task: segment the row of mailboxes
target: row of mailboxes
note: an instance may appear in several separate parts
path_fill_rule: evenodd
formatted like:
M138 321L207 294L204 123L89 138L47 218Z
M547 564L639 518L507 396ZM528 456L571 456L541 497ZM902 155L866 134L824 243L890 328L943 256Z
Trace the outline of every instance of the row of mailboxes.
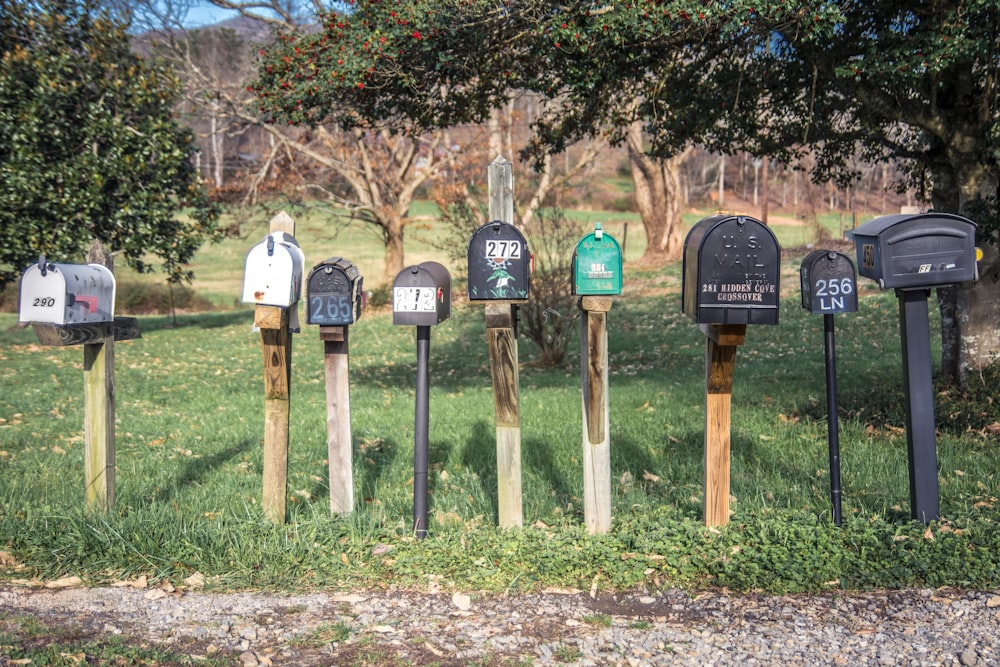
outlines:
M19 293L19 321L27 323L45 323L66 326L110 322L114 321L114 312L116 285L114 274L107 267L97 264L76 265L48 262L43 256L37 264L30 266L22 275Z

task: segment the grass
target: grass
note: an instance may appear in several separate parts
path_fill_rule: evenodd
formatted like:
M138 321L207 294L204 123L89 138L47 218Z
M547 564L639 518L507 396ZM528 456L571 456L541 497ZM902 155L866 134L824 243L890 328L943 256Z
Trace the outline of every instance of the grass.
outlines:
M580 370L575 344L564 366L543 369L531 344L522 341L520 385L525 529L497 529L495 436L491 385L482 308L458 303L451 318L432 331L430 367L430 531L426 541L412 537L415 347L413 327L394 327L389 312L368 311L351 329L350 371L356 512L335 518L328 511L323 346L312 326L295 336L288 480L289 523L278 527L266 521L260 508L263 428L261 347L248 308L140 319L143 339L116 344L117 504L113 512L93 515L83 510L82 349L39 347L30 329L14 329L15 315L0 315L0 546L3 579L42 580L76 573L92 584L143 575L180 584L197 570L216 588L304 589L399 586L425 587L430 576L454 589L515 592L552 586L602 589L726 586L736 590L798 591L923 585L1000 586L997 435L995 430L996 373L965 393L940 387L938 448L942 520L929 528L909 521L900 345L894 296L864 289L859 312L837 317L837 339L845 523L833 527L829 509L822 321L798 306L797 271L804 250L785 258L781 325L752 327L737 355L732 424L732 521L722 530L701 525L705 336L679 310L680 266L626 268L626 292L609 312L613 529L608 535L586 535L582 518ZM207 283L238 295L243 256L225 244L203 251L222 263L203 278ZM307 239L320 228L315 220L301 227ZM357 241L362 258L373 250Z

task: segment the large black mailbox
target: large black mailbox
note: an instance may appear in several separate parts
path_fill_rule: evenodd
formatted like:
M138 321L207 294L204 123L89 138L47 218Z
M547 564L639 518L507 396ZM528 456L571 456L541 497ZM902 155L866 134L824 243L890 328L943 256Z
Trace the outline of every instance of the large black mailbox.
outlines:
M444 266L436 262L429 261L405 268L398 274L393 283L393 324L398 325L409 325L422 326L435 325L451 316L451 275Z
M313 267L307 278L307 299L308 305L307 324L326 326L343 326L352 324L360 317L363 300L362 284L363 280L359 269L350 261L341 257L331 257Z
M856 312L858 308L855 269L850 258L839 252L828 250L817 250L804 257L800 267L800 274L802 307L814 314L830 314Z
M976 223L957 215L940 213L888 215L876 218L846 234L855 241L859 274L875 280L884 289L925 288L977 280L976 250L975 243Z
M527 301L529 291L531 259L526 240L519 230L512 225L501 221L493 221L481 226L473 235L468 246L468 294L471 301Z
M684 243L683 260L682 311L699 324L778 324L779 301L780 249L774 233L760 221L748 216L717 215L702 219L691 228Z

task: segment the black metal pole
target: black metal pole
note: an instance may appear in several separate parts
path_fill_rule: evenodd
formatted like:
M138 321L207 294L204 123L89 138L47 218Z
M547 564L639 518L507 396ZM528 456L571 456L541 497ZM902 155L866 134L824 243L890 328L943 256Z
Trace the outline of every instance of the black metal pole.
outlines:
M414 531L418 538L426 538L427 528L428 462L429 388L428 365L430 341L430 326L416 326L417 352L417 370L415 408L414 454Z
M837 389L834 315L828 312L824 317L826 377L829 457L830 471L830 490L834 523L839 527L842 523L842 493L840 469L840 456Z
M908 447L911 517L926 523L939 519L939 497L932 370L928 305L929 289L897 290L900 307L900 316L906 408L906 426Z

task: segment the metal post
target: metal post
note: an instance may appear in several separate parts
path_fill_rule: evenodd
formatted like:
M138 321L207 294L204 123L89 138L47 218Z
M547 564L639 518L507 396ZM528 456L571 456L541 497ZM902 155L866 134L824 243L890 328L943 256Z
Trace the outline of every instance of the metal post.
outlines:
M940 518L933 387L928 304L929 290L925 289L897 290L900 307L900 321L906 406L906 426L908 447L911 517L926 523Z
M824 315L827 405L828 425L828 436L830 475L830 490L834 522L839 527L842 523L842 491L840 469L840 457L838 412L834 316L831 312Z
M429 408L429 388L428 365L430 341L430 326L416 326L417 352L417 370L415 408L414 454L414 531L418 538L426 538L427 528L428 463Z

